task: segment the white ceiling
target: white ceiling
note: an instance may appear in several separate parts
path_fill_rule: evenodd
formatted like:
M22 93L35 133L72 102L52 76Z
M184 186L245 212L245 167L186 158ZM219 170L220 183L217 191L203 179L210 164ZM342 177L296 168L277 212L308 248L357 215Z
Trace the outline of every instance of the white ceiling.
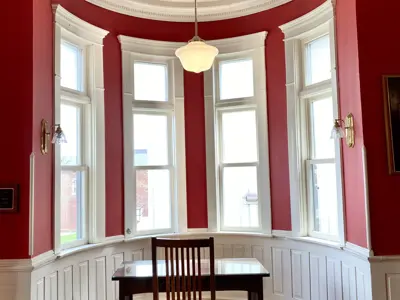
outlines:
M194 0L85 0L91 3L109 10L128 15L133 16L150 19L159 20L181 22L194 22ZM293 0L198 0L198 11L199 21L210 21L234 18L251 14L270 9L289 2Z

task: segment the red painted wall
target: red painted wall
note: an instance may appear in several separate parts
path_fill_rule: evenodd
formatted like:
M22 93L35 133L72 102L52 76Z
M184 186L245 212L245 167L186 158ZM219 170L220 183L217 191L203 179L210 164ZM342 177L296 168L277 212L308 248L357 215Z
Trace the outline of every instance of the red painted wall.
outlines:
M192 37L194 28L192 23L161 22L135 18L110 12L89 4L83 0L60 0L56 2L61 4L68 10L79 17L95 25L110 31L104 45L106 119L107 123L106 134L106 161L107 173L106 184L107 206L107 224L106 231L108 236L123 233L123 195L122 191L123 171L122 151L121 68L120 46L116 38L118 34L158 40L187 41ZM224 38L268 30L269 34L266 51L267 55L268 96L268 107L271 161L273 229L290 230L291 226L287 154L284 52L282 34L277 27L311 10L323 2L323 0L296 1L273 10L237 19L200 24L200 35L206 39ZM203 83L199 76L185 73L186 128L188 199L188 223L191 228L207 227L207 218L204 127L204 105L202 96L203 90Z
M35 209L34 232L34 255L37 255L53 248L52 232L53 219L48 217L53 215L52 187L53 183L52 171L53 149L52 145L48 146L50 152L46 155L42 155L40 151L40 136L41 120L44 119L48 121L50 127L53 123L53 59L53 37L54 33L52 24L53 16L51 5L51 0L33 0L33 94L32 145L35 156Z
M397 237L399 225L400 200L399 196L400 176L389 175L387 159L384 121L382 75L400 74L400 43L396 40L400 33L400 27L398 23L398 13L400 9L400 2L396 0L387 0L380 2L373 3L366 1L357 1L357 17L359 52L361 97L363 121L364 141L367 150L368 160L369 190L371 218L372 247L376 255L396 255L400 253L400 241Z
M364 144L360 90L359 57L356 20L356 0L341 0L337 2L337 56L339 88L339 98L341 117L344 118L350 112L354 115L355 125L356 139L354 148L348 148L343 142L343 170L345 206L346 222L346 232L347 240L355 244L366 247L366 232L365 201L362 159L362 148Z
M187 200L188 228L208 228L207 209L207 197L206 168L206 152L204 106L204 89L198 89L203 86L204 80L203 74L197 74L184 72L184 83L185 87L184 91L185 111L185 125L186 159Z
M1 140L0 155L0 184L12 184L16 183L20 185L20 209L18 214L0 214L0 241L8 241L0 245L0 259L21 258L28 258L29 224L29 159L32 149L32 34L33 4L31 0L19 0L3 3L0 12L0 21L2 25L2 44L0 48L1 72L0 88L2 92L2 98L0 102L0 136Z
M52 35L49 1L34 0L35 10L25 3L17 10L14 2L12 8L0 10L5 13L1 20L5 20L15 25L6 29L5 37L11 41L9 49L4 47L0 50L7 75L2 82L6 87L6 99L14 99L7 104L7 114L0 121L1 128L7 127L11 122L13 131L1 133L14 146L8 150L4 147L0 148L0 157L2 165L9 171L0 173L0 182L20 182L22 186L20 215L7 216L0 215L0 225L15 229L11 232L3 231L0 238L9 240L16 236L15 248L0 249L0 257L23 257L27 255L28 233L29 167L29 156L33 149L37 153L35 192L36 203L35 210L36 254L52 249L51 162L51 155L40 156L38 145L38 133L41 118L51 119L53 113L52 102L53 85L52 76L52 50L50 46ZM83 0L56 0L73 14L95 25L110 31L104 42L104 50L106 134L106 203L107 207L106 226L106 235L111 236L123 233L123 157L121 67L120 45L117 40L118 34L158 40L188 41L193 35L193 24L189 23L161 22L135 18L110 12L90 4ZM300 16L321 4L323 0L294 1L273 10L236 19L200 24L200 35L206 39L226 38L265 30L269 32L266 49L268 100L272 203L274 229L287 230L291 229L287 153L285 79L283 36L278 26ZM201 76L185 73L186 129L188 196L188 223L191 228L207 227L204 123L203 82ZM32 32L26 24L31 23L33 18L36 24ZM35 64L30 56L25 54L31 47ZM15 36L21 37L15 41Z

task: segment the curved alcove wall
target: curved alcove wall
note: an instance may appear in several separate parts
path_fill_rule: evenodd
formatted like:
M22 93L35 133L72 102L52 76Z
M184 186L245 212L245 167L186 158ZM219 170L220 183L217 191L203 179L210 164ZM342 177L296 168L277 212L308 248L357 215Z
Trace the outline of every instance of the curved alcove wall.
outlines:
M181 235L175 235L171 237L194 238L214 236L215 240L215 259L244 258L255 258L262 263L271 274L270 278L264 278L264 299L359 299L371 299L371 283L370 266L367 258L348 249L289 239L246 234L226 234L193 233ZM141 238L128 241L117 241L71 254L67 254L61 257L34 262L34 269L31 279L31 300L83 299L119 299L118 283L111 281L112 275L123 261L151 260L151 246L149 238ZM247 292L237 291L217 292L217 299L247 300ZM152 293L135 295L134 299L152 300ZM140 271L151 275L151 267L147 269L141 266ZM202 251L201 258L207 258L207 253ZM204 299L210 299L205 292ZM247 270L231 270L238 272Z
M76 16L92 24L111 32L104 40L104 74L105 96L106 141L106 236L113 236L123 234L123 189L122 104L121 50L117 34L149 39L171 41L187 41L194 35L194 27L192 23L163 22L138 18L115 13L93 5L83 0L59 0L52 2L59 4ZM278 26L290 21L310 11L325 1L319 0L295 0L289 3L264 12L229 20L200 23L199 30L201 37L205 39L218 39L248 34L267 30L266 52L270 154L273 230L291 230L287 144L285 70L283 35ZM186 73L184 79L185 94L187 190L188 228L207 228L205 139L203 81L202 75L197 75ZM48 211L37 209L35 216L35 253L38 254L52 249L52 218ZM51 199L42 200L45 204L51 205ZM51 107L48 107L48 114L52 113ZM38 194L35 198L41 198Z

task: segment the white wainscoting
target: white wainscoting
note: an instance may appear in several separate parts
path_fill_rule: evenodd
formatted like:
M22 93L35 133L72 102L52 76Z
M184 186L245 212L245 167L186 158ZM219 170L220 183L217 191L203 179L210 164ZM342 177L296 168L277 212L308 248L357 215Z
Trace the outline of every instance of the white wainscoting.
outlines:
M243 235L225 235L215 234L215 253L217 258L240 257L254 257L261 261L271 273L271 277L266 279L264 283L264 294L266 299L327 300L372 300L371 286L370 265L367 259L344 250L312 243L282 238L275 238L255 237ZM110 280L115 269L125 260L137 260L150 259L150 239L129 242L122 242L101 247L60 258L47 265L37 268L32 272L31 285L31 300L118 300L118 284ZM226 293L218 293L218 299L246 299L246 293ZM400 273L391 277L389 283L393 285L394 293L400 293ZM395 294L390 300L400 298ZM208 253L203 252L203 256L207 257ZM381 300L386 298L375 298Z

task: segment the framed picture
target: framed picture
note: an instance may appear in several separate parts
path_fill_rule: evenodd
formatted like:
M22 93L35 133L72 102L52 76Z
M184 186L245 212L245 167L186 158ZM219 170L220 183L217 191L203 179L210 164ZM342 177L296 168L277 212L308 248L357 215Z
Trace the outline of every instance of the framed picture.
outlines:
M383 79L384 94L385 116L386 131L387 149L389 172L391 174L400 174L400 75L398 76L384 76Z
M16 183L15 185L0 185L0 213L14 213L18 212L19 206L19 187Z

